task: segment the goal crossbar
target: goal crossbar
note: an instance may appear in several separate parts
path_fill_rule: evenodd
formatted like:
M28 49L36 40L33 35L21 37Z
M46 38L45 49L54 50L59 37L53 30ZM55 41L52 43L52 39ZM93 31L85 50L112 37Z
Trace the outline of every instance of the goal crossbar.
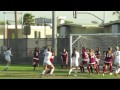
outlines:
M106 36L118 37L116 36L120 35L120 33L97 33L95 34L70 34L70 68L72 65L71 64L72 60L71 56L73 51L72 52L73 47L72 49L73 44L77 42L82 36L100 36L100 35L104 36L108 35ZM76 40L73 40L73 36L78 36L78 37L74 39Z

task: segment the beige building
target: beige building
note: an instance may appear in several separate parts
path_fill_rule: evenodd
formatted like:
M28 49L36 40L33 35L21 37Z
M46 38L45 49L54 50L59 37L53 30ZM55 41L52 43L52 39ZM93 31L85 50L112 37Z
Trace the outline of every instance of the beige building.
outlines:
M31 29L30 33L31 31L30 35L27 36L29 38L48 38L52 37L52 28L49 26L31 26ZM4 25L1 25L0 28L0 39L4 39L4 35L5 33L5 38L12 39L14 39L15 35L15 25L9 25L7 26L6 24L6 29ZM23 30L21 25L19 25L17 26L18 32L18 38L26 38L26 34L25 36L24 34L24 30ZM4 34L4 29L6 31Z

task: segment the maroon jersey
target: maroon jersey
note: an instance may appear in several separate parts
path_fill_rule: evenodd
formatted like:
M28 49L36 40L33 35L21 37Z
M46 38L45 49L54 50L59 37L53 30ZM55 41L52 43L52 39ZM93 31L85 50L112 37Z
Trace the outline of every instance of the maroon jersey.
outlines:
M109 55L108 50L105 55L105 61L108 62L112 62L113 58L113 54L110 54Z
M100 51L95 50L97 51L95 51L96 58L100 59Z
M83 59L87 59L88 57L87 51L86 50L82 50L82 57Z
M67 52L62 52L61 58L64 62L65 61L68 59L68 52L66 51Z
M95 63L95 54L91 55L90 53L89 56L89 63L92 63L90 64Z
M39 51L35 51L34 54L33 59L38 60L39 60L39 56L40 52Z

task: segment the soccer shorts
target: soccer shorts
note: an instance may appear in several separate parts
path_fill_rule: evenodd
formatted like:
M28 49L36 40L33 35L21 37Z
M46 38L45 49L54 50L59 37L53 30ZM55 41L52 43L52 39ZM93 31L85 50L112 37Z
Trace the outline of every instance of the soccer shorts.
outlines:
M51 65L53 64L49 61L45 61L47 62L43 62L43 65Z
M11 59L7 57L5 57L5 59L7 62L11 62Z

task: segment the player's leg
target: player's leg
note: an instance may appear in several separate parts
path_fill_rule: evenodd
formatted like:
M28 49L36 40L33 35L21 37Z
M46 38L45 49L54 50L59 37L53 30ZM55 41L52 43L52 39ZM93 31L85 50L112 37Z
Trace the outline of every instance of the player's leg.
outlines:
M83 63L81 61L80 66L80 71L82 74L83 70Z
M75 62L75 68L76 66L75 71L75 75L73 76L76 76L78 70L78 66L79 66L78 62Z
M87 68L89 75L91 73L90 70L91 66L92 68L91 64L88 64Z
M68 69L68 60L66 60L66 69Z
M97 64L95 64L97 63L93 64L93 66L97 74L99 73L98 70Z
M7 62L4 68L4 70L7 70L9 65L10 65L11 61L9 57L7 60L6 58L6 62Z
M43 66L43 69L40 75L40 77L45 74L45 73L47 69L47 65L45 63Z
M112 63L109 64L109 69L110 75L114 74L112 72Z
M102 75L104 76L105 71L106 73L107 64L105 62L103 66L103 71Z
M75 64L76 63L72 60L71 64L73 65L71 66L69 72L67 76L69 76L73 70L73 68Z
M33 62L33 72L36 68L37 64L37 60L34 59Z

